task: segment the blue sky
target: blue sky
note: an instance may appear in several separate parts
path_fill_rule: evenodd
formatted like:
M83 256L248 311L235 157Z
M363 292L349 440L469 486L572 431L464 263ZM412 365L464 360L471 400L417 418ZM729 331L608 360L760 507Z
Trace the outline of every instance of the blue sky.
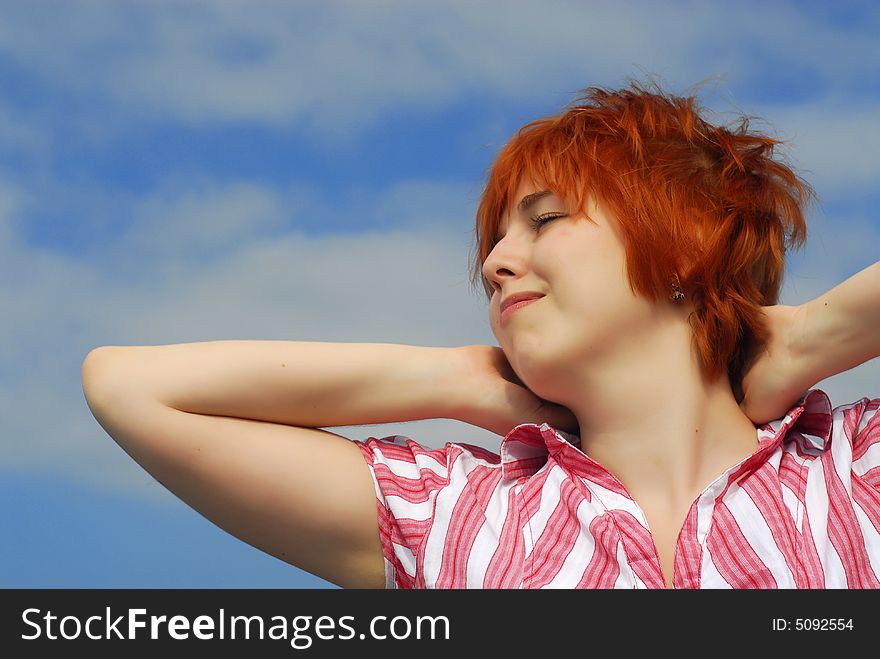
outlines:
M810 210L807 247L790 255L781 303L805 302L878 260L880 183L880 11L873 2L344 2L21 2L0 2L0 412L0 587L335 587L230 537L177 499L121 451L91 416L81 392L80 368L85 355L97 345L149 345L234 338L408 343L441 346L495 344L481 292L469 289L468 262L474 211L486 168L506 139L525 122L556 111L588 85L620 86L649 76L678 94L701 82L697 96L721 123L740 110L762 119L754 124L789 142L783 153L815 187L822 203ZM446 419L332 429L352 439L403 433L430 447L458 440L496 448L500 438L479 428ZM880 359L819 383L836 405L880 394Z

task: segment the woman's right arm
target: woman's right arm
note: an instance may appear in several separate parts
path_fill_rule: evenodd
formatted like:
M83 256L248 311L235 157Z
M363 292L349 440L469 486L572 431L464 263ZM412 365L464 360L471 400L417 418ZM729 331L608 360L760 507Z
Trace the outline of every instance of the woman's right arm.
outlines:
M453 417L469 423L474 398L467 390L467 370L462 349L388 344L234 340L152 346L108 346L91 351L82 365L83 388L90 409L102 427L139 464L188 505L231 534L270 554L343 587L384 587L384 564L379 538L375 488L363 455L354 443L319 426L339 426Z

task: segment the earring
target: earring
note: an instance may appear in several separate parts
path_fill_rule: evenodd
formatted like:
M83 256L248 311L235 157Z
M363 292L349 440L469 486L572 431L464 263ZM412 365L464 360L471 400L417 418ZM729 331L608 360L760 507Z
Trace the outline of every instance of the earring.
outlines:
M674 273L670 283L673 289L673 293L670 297L670 299L676 302L681 301L685 299L685 295L681 289L680 285L680 281L678 277L677 273Z

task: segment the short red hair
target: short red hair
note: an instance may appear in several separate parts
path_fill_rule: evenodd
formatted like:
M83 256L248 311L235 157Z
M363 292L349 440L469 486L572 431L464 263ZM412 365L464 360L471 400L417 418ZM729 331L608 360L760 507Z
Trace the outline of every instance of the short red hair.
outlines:
M529 122L512 137L490 167L476 215L477 254L473 261L472 285L481 279L488 298L494 289L482 276L482 266L495 243L494 237L505 210L517 203L513 198L522 179L540 183L569 204L571 209L586 215L587 194L592 194L618 218L624 236L628 277L632 291L654 301L670 297L670 275L678 273L683 291L695 308L690 317L704 375L713 383L726 368L739 403L741 378L750 358L756 355L769 338L759 307L778 304L787 248L803 246L806 240L805 206L815 196L812 188L774 155L774 146L784 142L750 130L748 117L740 116L736 127L716 127L703 119L697 99L668 95L652 83L648 88L634 81L625 89L587 88L559 114Z

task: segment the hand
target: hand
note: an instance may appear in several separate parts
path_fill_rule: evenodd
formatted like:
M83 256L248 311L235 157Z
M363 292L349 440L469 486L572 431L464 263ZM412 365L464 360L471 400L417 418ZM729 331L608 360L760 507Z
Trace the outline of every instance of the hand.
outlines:
M742 381L742 401L739 406L754 424L761 425L784 416L805 392L812 386L808 374L792 349L803 306L775 305L763 307L771 335L763 351L752 357L751 364L747 366Z
M500 347L484 345L461 346L461 353L464 357L468 390L472 392L472 400L466 422L485 428L503 437L517 425L525 423L547 423L558 429L571 434L580 435L577 419L569 409L538 397L517 376Z

